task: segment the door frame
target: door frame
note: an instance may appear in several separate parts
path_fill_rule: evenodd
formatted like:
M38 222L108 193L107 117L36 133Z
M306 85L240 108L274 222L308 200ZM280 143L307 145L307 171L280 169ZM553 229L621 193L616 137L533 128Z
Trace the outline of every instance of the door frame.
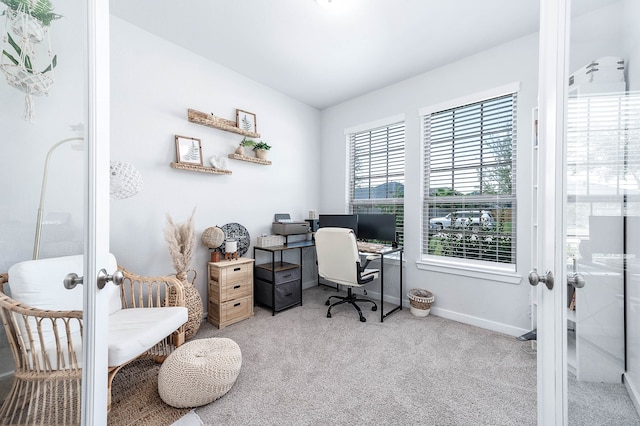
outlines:
M102 292L97 288L98 272L108 264L109 244L109 207L110 105L109 26L109 1L88 0L86 20L87 43L86 47L87 65L86 133L84 178L84 285L82 397L82 425L107 425L107 377L108 359L107 292ZM113 274L114 270L106 273Z
M568 423L567 393L567 337L565 332L567 317L565 306L566 293L565 289L566 277L565 264L566 252L564 231L566 194L565 172L565 119L568 88L568 71L571 0L540 0L540 22L538 106L539 130L538 194L537 213L539 222L538 233L538 265L532 265L543 273L551 270L555 278L555 285L551 291L541 283L536 290L538 302L537 323L537 379L538 425L564 425Z

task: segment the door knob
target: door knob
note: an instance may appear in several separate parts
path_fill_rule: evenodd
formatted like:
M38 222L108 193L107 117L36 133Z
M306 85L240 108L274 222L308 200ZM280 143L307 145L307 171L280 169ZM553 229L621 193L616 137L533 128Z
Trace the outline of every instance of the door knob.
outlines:
M568 276L567 278L568 284L573 286L576 288L582 288L586 285L586 281L582 274L576 273L575 272L572 276Z
M112 275L108 275L106 269L101 269L98 274L98 288L103 289L108 282L112 282L117 285L121 285L124 280L124 273L120 270L116 270Z
M544 275L540 276L535 269L530 272L528 279L529 279L529 283L533 286L537 286L539 282L543 282L550 291L553 287L554 283L554 279L553 275L551 271L547 271Z
M65 276L65 277L63 281L64 285L65 288L70 290L71 289L75 288L78 284L83 284L83 277L78 276L76 273L70 273Z

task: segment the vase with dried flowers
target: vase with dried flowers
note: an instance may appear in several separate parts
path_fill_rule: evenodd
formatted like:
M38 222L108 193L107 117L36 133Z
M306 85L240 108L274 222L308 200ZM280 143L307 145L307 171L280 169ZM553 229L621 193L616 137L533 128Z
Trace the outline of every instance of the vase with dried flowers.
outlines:
M195 240L194 221L195 207L189 219L184 223L176 224L167 213L167 223L164 230L164 234L176 273L176 277L184 284L185 302L188 312L188 320L185 326L185 338L191 338L196 334L201 324L203 313L203 304L202 299L198 291L194 286L196 277L195 270L192 283L187 279L188 273L193 271L189 269L193 255Z

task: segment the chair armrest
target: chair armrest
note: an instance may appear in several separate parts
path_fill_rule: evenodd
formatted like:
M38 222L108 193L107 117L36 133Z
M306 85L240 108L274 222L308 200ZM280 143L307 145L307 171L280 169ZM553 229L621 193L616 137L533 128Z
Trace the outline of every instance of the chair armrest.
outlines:
M157 307L170 306L185 306L185 302L184 289L183 285L177 278L169 276L144 276L133 274L121 266L117 268L122 271L124 275L124 280L121 286L121 296L123 308Z

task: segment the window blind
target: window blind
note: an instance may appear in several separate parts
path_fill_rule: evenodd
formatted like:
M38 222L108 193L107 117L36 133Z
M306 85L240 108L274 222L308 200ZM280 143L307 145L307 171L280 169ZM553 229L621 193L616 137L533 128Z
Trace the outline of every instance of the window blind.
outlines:
M516 264L516 129L517 95L513 93L423 115L425 154L424 161L423 254L479 260L499 263Z
M405 161L405 128L404 121L368 130L349 134L349 212L354 213L391 213L396 214L396 227L399 245L403 242L404 207Z

